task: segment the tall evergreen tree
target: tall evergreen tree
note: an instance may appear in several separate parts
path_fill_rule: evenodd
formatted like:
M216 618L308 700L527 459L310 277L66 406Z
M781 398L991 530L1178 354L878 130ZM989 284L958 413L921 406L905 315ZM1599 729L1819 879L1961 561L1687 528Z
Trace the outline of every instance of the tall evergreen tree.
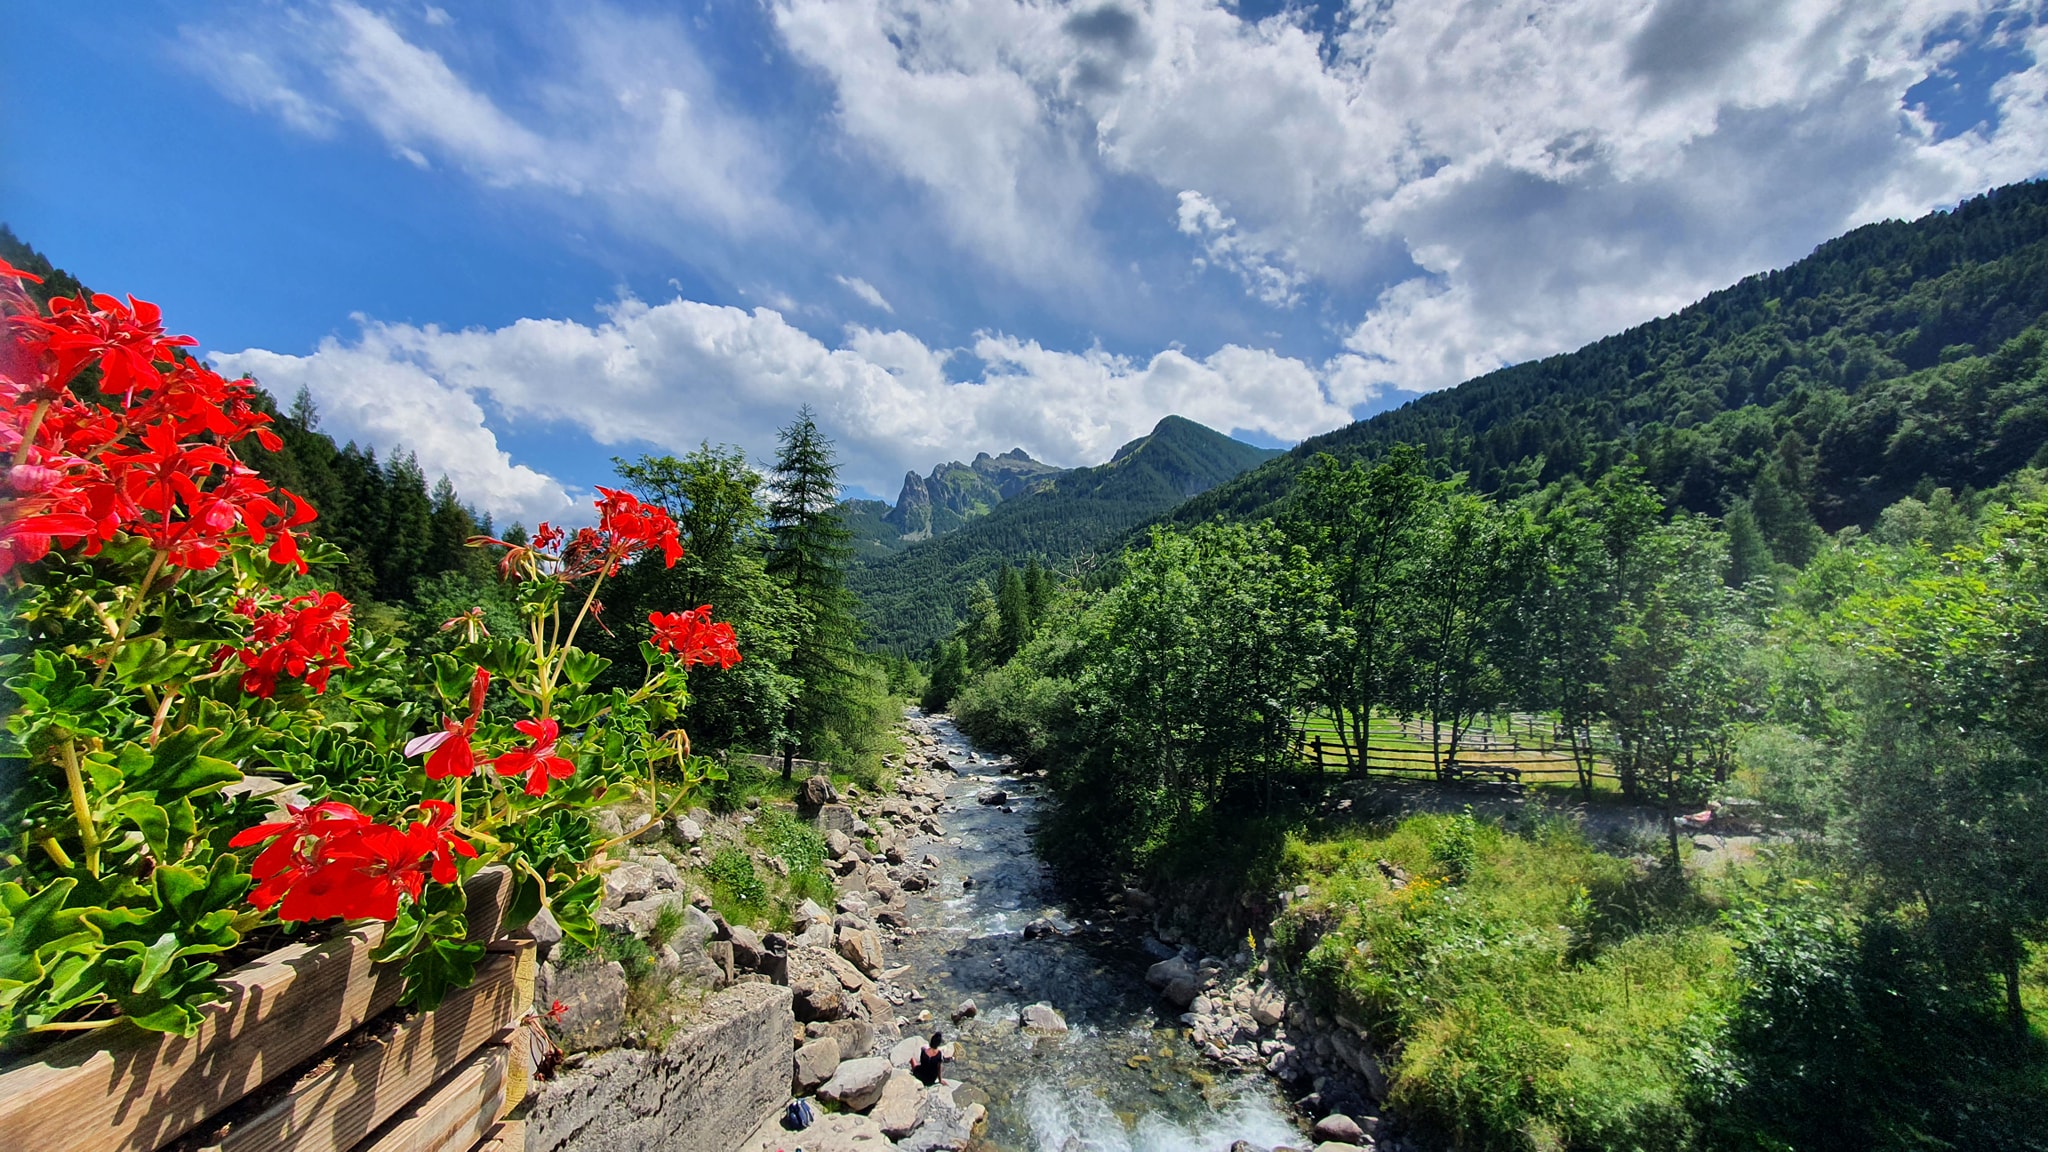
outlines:
M1005 563L999 571L997 583L998 635L997 663L1004 662L1016 654L1030 639L1032 628L1030 603L1023 576L1014 568Z
M787 727L794 740L784 746L784 773L789 775L793 753L813 751L832 726L855 677L859 628L843 573L852 556L851 535L838 516L837 464L833 442L820 431L809 405L800 408L794 421L779 432L779 450L771 469L768 520L771 541L766 570L791 593L806 617L797 629L787 670L799 681Z

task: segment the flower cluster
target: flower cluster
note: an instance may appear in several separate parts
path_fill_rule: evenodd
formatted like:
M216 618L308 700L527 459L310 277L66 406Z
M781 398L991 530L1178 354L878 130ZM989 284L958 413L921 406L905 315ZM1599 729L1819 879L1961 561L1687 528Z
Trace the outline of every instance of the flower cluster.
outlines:
M352 631L350 603L337 592L301 594L275 610L261 610L254 600L244 598L235 606L238 613L252 620L249 645L232 651L245 669L240 685L247 694L268 699L275 695L280 677L301 679L316 693L324 692L332 672L350 667L346 649ZM231 650L222 649L216 661L224 663Z
M295 495L272 487L236 457L229 446L252 435L269 451L282 447L268 415L255 409L253 383L227 380L184 352L194 339L165 333L155 304L100 295L53 299L47 317L27 308L13 281L38 279L0 260L0 280L16 303L3 321L9 344L0 360L0 453L9 461L0 504L0 574L45 557L53 545L83 545L89 556L123 532L147 539L169 566L203 571L220 563L228 535L239 528L267 547L270 560L303 568L297 530L313 519L313 509Z
M428 754L424 769L430 781L452 777L467 778L473 774L477 758L472 742L490 681L489 672L480 667L475 670L470 691L470 715L460 723L451 717L444 717L442 730L412 739L403 750L407 757Z
M302 808L287 806L287 819L242 830L229 841L232 848L269 842L250 867L257 884L249 899L260 910L276 908L281 919L289 921L368 918L390 921L397 917L401 895L417 902L429 876L437 883L453 883L457 877L455 856L474 857L477 850L451 830L455 806L438 800L422 800L419 806L427 815L403 828L381 824L347 804L331 801Z
M610 577L626 563L649 551L658 551L671 569L684 554L677 528L668 512L658 505L645 503L629 493L599 486L600 497L595 503L600 523L570 532L544 520L524 545L487 537L472 538L472 545L492 545L505 549L499 568L506 579L531 578L549 574L571 582L593 575Z
M711 605L703 605L694 610L677 613L651 612L648 621L653 629L652 642L659 648L676 656L686 667L695 664L715 664L723 670L741 659L733 629L729 623L711 621Z

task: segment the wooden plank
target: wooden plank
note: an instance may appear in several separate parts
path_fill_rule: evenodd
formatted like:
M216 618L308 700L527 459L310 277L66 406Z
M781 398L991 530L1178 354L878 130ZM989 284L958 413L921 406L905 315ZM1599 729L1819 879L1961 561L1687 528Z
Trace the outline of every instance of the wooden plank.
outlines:
M300 1152L340 1152L353 1146L512 1023L523 1009L518 997L517 975L522 956L533 952L529 941L520 949L487 955L473 984L450 994L438 1008L405 1021L389 1036L355 1049L252 1118L236 1125L210 1152L267 1152L276 1148Z
M512 1059L511 1030L506 1031L447 1075L426 1095L414 1101L356 1147L353 1152L468 1152L491 1131L504 1111L504 1090Z
M524 1152L525 1146L526 1124L525 1120L505 1120L495 1125L476 1146L471 1152Z
M293 1071L327 1046L396 1004L403 982L395 966L372 966L369 956L383 940L385 925L371 922L317 944L293 943L223 977L224 999L204 1008L198 1031L191 1037L171 1036L117 1023L58 1044L0 1075L0 1152L151 1152L275 1078ZM487 869L467 883L472 932L496 936L511 896L510 876L502 869Z

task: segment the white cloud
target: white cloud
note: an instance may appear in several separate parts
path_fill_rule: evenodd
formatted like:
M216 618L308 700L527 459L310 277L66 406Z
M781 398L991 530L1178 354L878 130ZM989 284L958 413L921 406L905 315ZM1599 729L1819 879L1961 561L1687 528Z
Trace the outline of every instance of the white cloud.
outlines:
M275 395L289 397L306 388L321 412L322 428L343 442L352 440L387 453L414 452L429 477L446 474L466 501L502 519L521 519L530 525L544 519L560 520L576 506L560 482L527 466L513 463L485 422L485 414L471 393L448 385L370 336L349 346L329 337L310 356L289 356L258 349L210 356L215 365L230 376L253 375Z
M609 306L601 323L527 318L501 328L460 330L366 321L354 341L326 340L307 357L253 350L213 357L227 372L250 372L276 395L308 387L335 436L416 452L428 472L446 471L465 495L500 515L558 515L567 498L558 482L507 459L489 425L484 400L506 427L570 430L624 452L645 445L683 452L706 440L768 453L776 430L799 404L810 403L840 447L843 481L875 491L891 491L904 472L965 452L1021 446L1038 458L1069 466L1097 463L1171 413L1224 430L1242 429L1293 440L1344 422L1347 411L1329 400L1316 370L1268 351L1228 345L1203 359L1170 349L1141 362L1099 351L1061 352L1010 335L982 334L972 348L986 368L973 382L948 380L947 355L904 332L852 327L842 347L828 347L767 308L747 310L679 300L653 306L630 297Z
M1996 84L1997 123L1941 139L1905 95L2019 4L1981 0L1357 0L1326 37L1298 10L1250 22L1220 0L1097 0L1067 5L1018 0L776 0L775 20L790 48L836 86L844 129L933 198L958 241L1009 273L1049 285L1092 265L1091 213L1110 178L1137 178L1179 201L1175 221L1205 261L1231 269L1262 302L1287 305L1317 284L1374 300L1347 334L1346 393L1444 387L1496 365L1565 349L1653 316L1761 268L1790 262L1830 235L1884 215L1914 215L2048 166L2048 31L2023 21L2020 46L2036 64Z
M779 193L781 167L759 127L725 104L690 38L676 21L631 16L604 5L581 5L556 11L547 72L521 75L498 98L429 43L454 40L447 13L429 6L411 36L395 17L346 0L316 9L261 9L243 20L188 26L183 37L192 59L230 58L235 67L208 67L201 73L239 104L271 112L296 131L329 136L342 121L361 121L400 158L420 167L443 165L466 172L491 187L532 189L601 206L645 235L675 236L678 225L712 225L732 236L753 235L786 227L789 212ZM502 103L506 96L525 101L515 111Z
M1183 190L1178 196L1177 226L1180 233L1201 239L1208 260L1234 271L1244 280L1248 294L1273 307L1291 307L1298 303L1305 275L1282 265L1285 258L1255 238L1240 234L1236 220L1224 214L1223 209L1197 191Z
M861 278L839 275L834 278L860 299L871 306L892 314L896 311L879 290L873 285Z

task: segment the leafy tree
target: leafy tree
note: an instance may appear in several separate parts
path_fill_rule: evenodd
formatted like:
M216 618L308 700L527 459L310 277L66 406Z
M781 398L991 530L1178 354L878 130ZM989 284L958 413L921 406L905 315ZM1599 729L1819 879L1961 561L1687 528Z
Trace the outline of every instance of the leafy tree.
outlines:
M1321 457L1304 473L1292 506L1282 521L1285 530L1325 572L1333 589L1324 633L1335 645L1330 658L1320 663L1319 698L1347 733L1353 771L1363 770L1369 762L1372 711L1393 701L1403 674L1400 630L1405 602L1412 590L1420 530L1436 490L1426 477L1419 454L1399 446L1377 465L1342 464L1332 457Z

